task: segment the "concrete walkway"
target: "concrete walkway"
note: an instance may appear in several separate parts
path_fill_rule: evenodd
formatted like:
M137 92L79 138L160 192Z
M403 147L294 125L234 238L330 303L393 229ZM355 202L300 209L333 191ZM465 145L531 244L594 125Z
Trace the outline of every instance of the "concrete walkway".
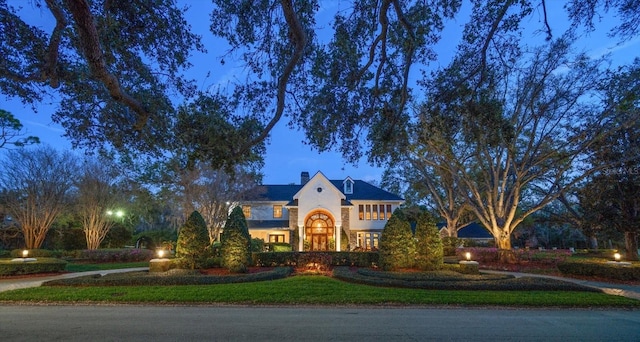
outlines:
M590 281L579 279L546 275L504 271L480 270L481 273L492 274L506 274L515 276L516 278L523 277L532 277L553 279L563 281L570 282L602 290L605 293L613 295L617 295L640 300L640 285L630 285L611 283Z
M140 271L147 271L149 267L141 267L139 268L133 268L109 270L92 271L82 272L67 273L59 275L42 277L30 277L10 279L0 279L0 292L13 290L26 288L39 287L45 282L52 280L66 279L99 274L103 275L115 273L133 272Z

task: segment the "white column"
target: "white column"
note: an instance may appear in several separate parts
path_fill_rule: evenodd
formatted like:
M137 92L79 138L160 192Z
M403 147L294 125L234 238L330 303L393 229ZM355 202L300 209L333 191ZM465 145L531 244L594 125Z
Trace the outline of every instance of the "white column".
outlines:
M335 230L336 239L335 237L336 244L336 251L340 251L341 241L341 227L340 225L336 225Z
M304 234L305 234L304 226L300 225L299 224L298 229L299 235L298 233L299 238L299 242L298 251L303 251L304 249L304 242L305 238Z

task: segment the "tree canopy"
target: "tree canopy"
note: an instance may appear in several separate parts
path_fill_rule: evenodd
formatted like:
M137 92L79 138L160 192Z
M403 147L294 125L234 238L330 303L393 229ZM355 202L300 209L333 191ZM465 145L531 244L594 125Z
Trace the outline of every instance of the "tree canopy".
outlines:
M366 152L372 161L379 161L396 150L409 117L406 109L415 97L415 76L438 57L434 48L441 38L443 30L460 20L468 21L459 47L460 57L478 55L462 71L470 76L483 70L492 50L509 58L515 40L503 38L516 32L518 24L537 15L549 36L554 35L546 13L547 0L471 1L471 12L463 12L463 2L458 0L434 1L362 1L340 4L335 12L325 11L330 4L315 0L239 1L214 0L210 19L210 32L227 44L222 48L203 45L200 35L194 32L186 7L173 0L145 0L136 2L97 0L36 0L29 4L54 19L49 27L32 22L19 3L9 0L0 0L0 54L4 57L0 65L0 91L5 95L32 105L54 97L59 104L52 119L61 124L74 145L95 148L110 146L123 153L162 155L168 151L179 154L187 160L208 160L217 168L223 165L255 160L274 125L285 117L293 127L303 128L310 144L320 150L336 149L353 162ZM596 14L605 11L618 12L622 23L611 32L626 40L636 34L639 20L633 0L570 1L565 7L575 26L597 27ZM194 54L207 52L213 62L242 64L245 68L227 88L198 91L198 81L184 77Z

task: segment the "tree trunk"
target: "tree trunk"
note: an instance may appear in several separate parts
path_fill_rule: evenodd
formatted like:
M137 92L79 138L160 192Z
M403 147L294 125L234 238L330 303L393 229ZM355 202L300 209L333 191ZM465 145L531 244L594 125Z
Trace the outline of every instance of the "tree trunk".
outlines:
M498 249L498 261L501 263L515 264L517 261L515 254L511 247L511 243L510 234L503 233L500 237L495 239Z
M589 240L590 242L590 248L596 250L599 248L598 243L597 237L594 235L592 236L591 236Z
M628 231L626 232L625 233L625 242L626 256L626 260L631 261L638 261L639 259L638 252L637 233L635 232Z

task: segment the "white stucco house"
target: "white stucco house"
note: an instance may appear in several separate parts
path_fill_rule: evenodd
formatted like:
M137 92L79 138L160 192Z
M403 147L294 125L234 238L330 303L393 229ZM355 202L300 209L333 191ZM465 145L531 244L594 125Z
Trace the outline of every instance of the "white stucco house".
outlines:
M291 244L293 249L299 251L338 251L348 249L369 250L376 249L383 229L395 209L404 202L402 198L369 183L348 177L340 180L330 180L319 170L312 178L308 172L302 172L300 184L278 185L262 185L259 196L254 200L246 201L241 203L248 226L252 238L260 238L269 243L281 242Z

